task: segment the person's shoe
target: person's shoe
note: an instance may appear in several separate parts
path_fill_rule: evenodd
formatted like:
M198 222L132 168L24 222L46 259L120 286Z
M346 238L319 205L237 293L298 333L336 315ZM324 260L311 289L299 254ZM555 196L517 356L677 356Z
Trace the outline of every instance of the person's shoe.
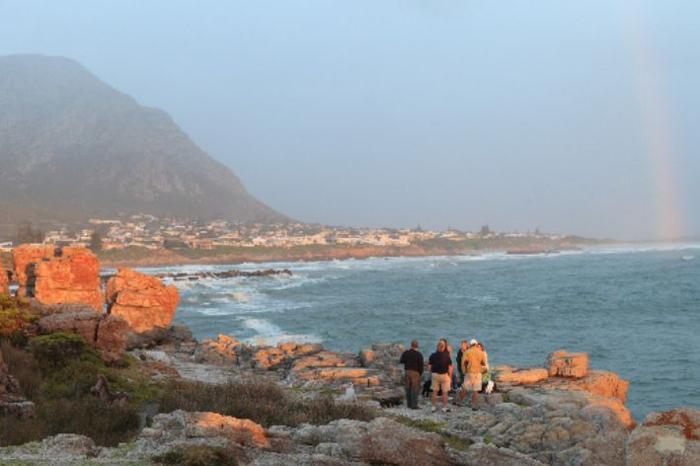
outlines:
M431 413L435 413L437 410L438 409L434 406L432 407L431 408Z
M451 409L448 407L444 407L446 408L442 408L442 412L445 413L451 412Z

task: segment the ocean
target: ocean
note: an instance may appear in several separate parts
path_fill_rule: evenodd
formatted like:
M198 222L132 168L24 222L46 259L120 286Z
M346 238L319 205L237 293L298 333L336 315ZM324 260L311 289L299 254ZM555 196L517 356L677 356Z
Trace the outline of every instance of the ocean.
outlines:
M648 413L684 405L700 408L700 244L619 246L535 256L516 256L503 253L415 258L376 258L347 261L249 264L222 266L189 266L143 269L147 273L185 271L278 268L290 268L294 275L176 282L182 296L175 322L188 325L199 340L223 333L254 343L275 344L282 341L322 342L328 349L354 352L375 342L400 342L406 344L412 339L419 339L423 353L431 353L439 337L446 337L456 348L461 340L475 338L485 343L491 365L509 364L521 367L543 364L548 353L558 349L589 352L592 368L610 370L631 381L627 405L639 421Z

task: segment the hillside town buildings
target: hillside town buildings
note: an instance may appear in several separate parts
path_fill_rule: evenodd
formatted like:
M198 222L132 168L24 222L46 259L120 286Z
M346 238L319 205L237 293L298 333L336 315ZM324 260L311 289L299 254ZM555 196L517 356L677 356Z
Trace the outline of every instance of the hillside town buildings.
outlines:
M336 227L298 223L272 224L243 224L222 220L206 221L186 221L179 219L162 219L151 215L139 214L123 219L106 219L94 218L79 227L59 226L46 231L44 243L65 246L90 246L97 234L103 250L111 250L138 247L153 250L162 249L177 249L254 248L258 247L277 248L289 248L301 246L330 245L392 247L405 247L409 245L432 240L461 241L478 238L534 236L522 233L466 232L456 230L436 231L424 230L420 228L410 229ZM6 249L11 249L13 243L5 242L1 245ZM547 236L551 240L559 237Z

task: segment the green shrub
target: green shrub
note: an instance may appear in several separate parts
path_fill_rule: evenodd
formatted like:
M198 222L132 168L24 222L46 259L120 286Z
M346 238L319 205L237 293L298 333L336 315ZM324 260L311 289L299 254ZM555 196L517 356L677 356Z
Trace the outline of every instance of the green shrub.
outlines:
M95 350L88 346L86 342L78 335L62 333L52 333L54 334L36 337L30 340L30 349L32 354L42 370L46 372L50 372L67 366L80 360L93 362L99 364L99 356Z
M181 381L171 382L165 386L160 405L161 412L169 412L179 409L187 411L209 411L231 416L250 419L264 426L279 425L296 426L303 423L324 424L340 418L354 419L367 421L374 417L374 412L368 408L357 404L336 403L332 397L327 395L312 399L300 399L290 394L277 385L268 381L260 380L240 383L229 383L225 385L218 385Z
M15 339L21 339L27 329L31 327L36 321L38 317L30 312L28 304L22 300L10 297L4 294L0 294L0 336Z
M11 445L24 443L60 433L72 433L90 436L98 445L113 446L133 438L139 427L139 403L130 401L119 404L109 405L93 397L89 390L96 382L99 374L103 374L110 380L121 386L137 386L132 382L122 380L122 372L105 366L94 351L79 337L72 335L54 334L31 339L29 352L13 346L7 341L2 342L2 352L10 371L18 380L26 396L36 404L36 418L30 419L0 418L1 435L0 445Z
M180 449L171 451L164 454L153 457L152 461L157 464L180 466L236 466L238 463L236 459L235 452L218 447L200 446L196 446L185 449Z

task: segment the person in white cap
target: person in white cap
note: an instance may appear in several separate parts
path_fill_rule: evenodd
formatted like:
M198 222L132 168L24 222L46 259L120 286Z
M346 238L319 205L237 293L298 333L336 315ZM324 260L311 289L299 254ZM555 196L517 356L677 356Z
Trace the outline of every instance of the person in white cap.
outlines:
M472 394L470 406L475 410L478 399L478 392L480 392L482 387L482 374L486 366L486 362L484 353L481 349L476 339L471 339L469 348L464 355L461 362L465 375L465 379L459 395L459 401L461 404L466 397L468 391Z

